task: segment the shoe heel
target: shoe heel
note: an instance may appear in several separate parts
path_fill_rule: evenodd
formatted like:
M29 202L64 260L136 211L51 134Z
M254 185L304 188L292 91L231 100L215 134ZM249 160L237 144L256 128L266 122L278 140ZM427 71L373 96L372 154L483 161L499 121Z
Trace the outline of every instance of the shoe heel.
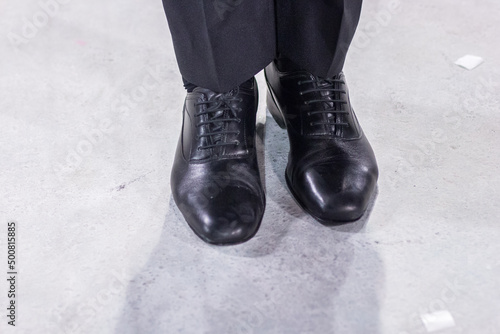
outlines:
M267 95L267 107L271 115L281 129L286 129L286 123L282 113L279 108L277 104L270 91L271 88L268 88Z

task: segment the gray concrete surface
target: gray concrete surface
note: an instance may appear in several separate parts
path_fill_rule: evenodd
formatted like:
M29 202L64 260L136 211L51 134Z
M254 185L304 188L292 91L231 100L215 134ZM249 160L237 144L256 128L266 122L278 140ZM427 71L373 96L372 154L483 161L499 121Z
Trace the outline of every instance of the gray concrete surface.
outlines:
M0 278L0 332L5 333L365 333L500 333L500 192L499 164L500 10L499 1L400 1L398 9L390 0L368 0L345 69L357 114L376 152L381 172L377 196L367 215L357 223L327 229L303 213L288 194L283 177L288 145L285 133L267 116L263 98L259 107L260 135L267 193L267 209L261 229L253 240L237 247L213 247L205 244L190 231L170 198L169 175L179 131L184 94L160 0L134 1L59 0L59 6L43 6L36 0L0 2L0 214L1 224L0 277L7 276L6 222L13 220L18 224L17 328L7 326L7 281ZM485 63L470 72L453 64L455 60L467 53L484 57ZM264 97L264 78L259 74L259 83Z

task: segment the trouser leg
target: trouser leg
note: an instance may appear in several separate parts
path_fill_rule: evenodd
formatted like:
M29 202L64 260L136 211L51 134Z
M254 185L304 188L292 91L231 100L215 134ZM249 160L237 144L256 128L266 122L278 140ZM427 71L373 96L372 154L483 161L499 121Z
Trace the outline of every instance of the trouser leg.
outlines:
M196 85L220 92L224 92L245 81L263 68L279 54L290 59L301 67L319 76L330 77L341 71L360 16L362 0L181 0L162 0L169 24L180 71L185 80Z
M250 78L272 61L276 52L276 40L274 6L273 0L163 0L165 11L171 32L178 64L181 73L184 79L196 85L220 92L226 91Z
M360 16L362 0L331 0L327 1L305 0L277 0L276 5L277 33L278 53L290 59L301 67L318 76L325 77L331 77L339 73L342 69L347 51L354 35Z

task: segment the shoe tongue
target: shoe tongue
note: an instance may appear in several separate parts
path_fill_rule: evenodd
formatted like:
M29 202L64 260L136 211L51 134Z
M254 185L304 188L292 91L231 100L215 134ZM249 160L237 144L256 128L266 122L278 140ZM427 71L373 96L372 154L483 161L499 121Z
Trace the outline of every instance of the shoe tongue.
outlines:
M327 87L331 87L332 85L328 82L325 80L320 80L319 82L318 80L317 86L322 88Z
M248 80L228 91L221 94L228 95L235 95L239 92L239 88L252 89L253 89L254 82L254 78L253 77ZM198 87L196 87L192 92L201 93L207 96L207 100L209 100L215 95L220 94L206 88Z
M213 100L214 96L219 95L219 94L206 88L198 87L193 90L194 93L199 93L205 96L207 101ZM207 115L208 118L212 120L223 119L228 117L226 110L219 110ZM217 132L223 130L225 126L224 122L219 122L217 121L208 125L207 126L209 132ZM221 134L211 135L212 144L216 144L222 140L224 135ZM209 108L208 104L205 108Z
M200 87L196 87L193 91L193 93L198 93L202 94L206 96L207 100L210 100L213 96L218 94L208 89Z
M335 76L329 79L315 77L316 81L316 87L320 89L326 89L323 91L319 91L315 93L318 99L323 99L328 100L328 96L334 100L336 99L336 93L332 90L336 88L336 83L331 81L337 79L337 76ZM318 124L317 127L322 130L326 133L332 133L336 131L336 128L334 124L336 121L337 115L333 112L329 113L319 113L311 117L314 122L326 123L330 123L331 125L322 124ZM334 102L330 102L326 101L320 103L321 108L326 108L330 109L337 110L337 104Z

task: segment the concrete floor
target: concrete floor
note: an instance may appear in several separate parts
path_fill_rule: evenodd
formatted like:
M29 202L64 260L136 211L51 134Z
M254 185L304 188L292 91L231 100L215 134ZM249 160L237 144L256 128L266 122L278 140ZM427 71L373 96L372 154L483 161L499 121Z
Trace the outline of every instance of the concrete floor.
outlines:
M184 94L160 1L67 1L57 7L40 5L38 0L0 2L0 162L1 272L6 272L6 223L11 220L18 222L18 316L16 329L6 325L7 281L0 279L0 333L322 333L500 333L500 178L499 174L500 152L500 63L500 3L496 0L470 1L442 0L400 1L378 0L366 1L359 28L345 68L356 112L377 154L381 175L376 198L365 218L352 224L327 229L306 215L289 196L283 176L288 146L285 133L266 114L263 98L260 107L260 139L266 150L262 153L267 192L267 209L259 234L246 244L230 247L209 246L198 239L186 225L170 196L169 176L179 131ZM470 72L453 64L455 60L466 54L482 56L486 62ZM264 96L263 75L259 74L259 83Z

